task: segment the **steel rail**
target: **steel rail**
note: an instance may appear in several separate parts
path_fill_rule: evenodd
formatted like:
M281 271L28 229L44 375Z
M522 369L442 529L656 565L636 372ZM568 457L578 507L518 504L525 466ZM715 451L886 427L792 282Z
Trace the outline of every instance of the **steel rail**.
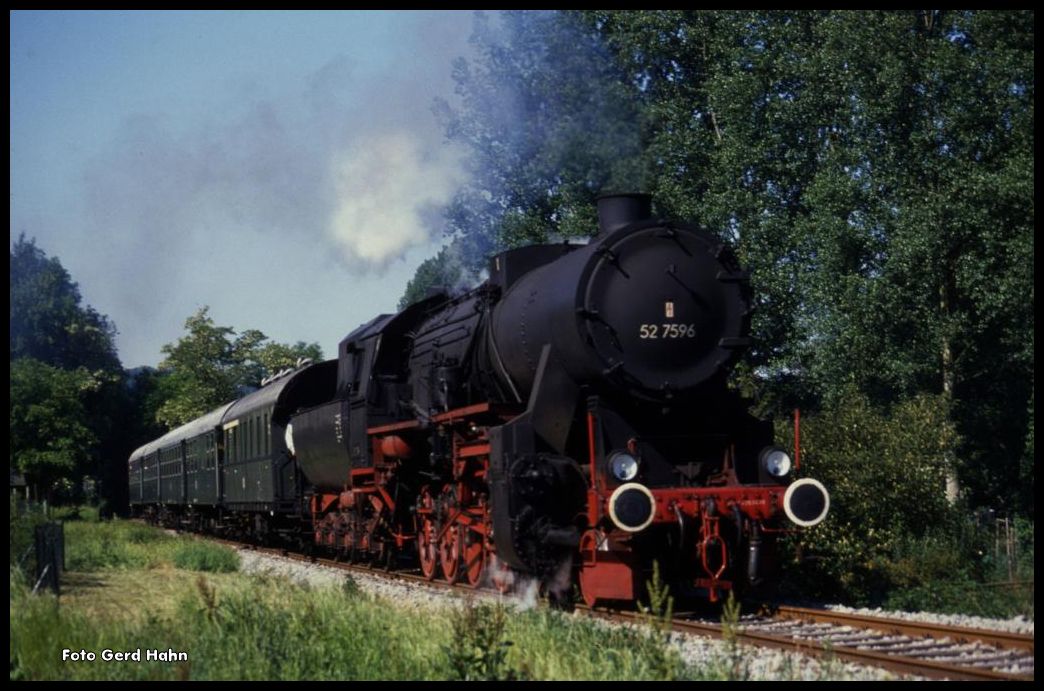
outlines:
M1034 635L975 628L911 621L900 619L791 606L781 605L769 610L772 615L780 618L833 624L877 631L913 637L929 637L935 639L947 638L960 642L972 642L976 641L1005 650L1022 650L1032 654L1034 650Z
M733 636L738 643L799 653L819 658L836 658L844 661L901 673L936 679L994 681L1031 681L1033 676L928 660L904 655L890 654L850 647L832 645L829 641L823 642L744 630L744 624L737 624L728 635ZM720 624L676 618L670 620L671 630L726 640L727 635ZM584 609L592 615L613 620L638 621L644 616L636 613L604 609Z

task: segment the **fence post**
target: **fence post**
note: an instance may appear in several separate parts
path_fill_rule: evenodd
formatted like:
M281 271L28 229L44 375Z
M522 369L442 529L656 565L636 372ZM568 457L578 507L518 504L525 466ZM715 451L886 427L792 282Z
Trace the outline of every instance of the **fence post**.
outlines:
M1017 561L1017 541L1012 520L1006 517L995 519L995 558L999 563L1002 552L1005 558L1009 581L1014 581Z
M40 524L35 528L36 578L35 592L42 584L46 584L56 595L60 595L60 575L64 568L64 535L63 524L56 522Z

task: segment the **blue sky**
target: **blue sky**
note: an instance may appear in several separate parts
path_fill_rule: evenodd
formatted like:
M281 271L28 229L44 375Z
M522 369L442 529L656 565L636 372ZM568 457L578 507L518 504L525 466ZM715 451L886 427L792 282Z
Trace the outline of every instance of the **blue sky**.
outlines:
M159 364L161 346L182 336L184 320L204 304L219 325L260 329L276 341L318 341L329 358L343 335L378 313L393 311L416 267L442 244L437 210L462 178L461 153L446 144L430 109L435 96L453 100L452 59L468 55L471 12L344 12L15 12L11 14L11 242L22 232L50 256L57 256L79 284L85 302L115 321L120 356L126 367Z

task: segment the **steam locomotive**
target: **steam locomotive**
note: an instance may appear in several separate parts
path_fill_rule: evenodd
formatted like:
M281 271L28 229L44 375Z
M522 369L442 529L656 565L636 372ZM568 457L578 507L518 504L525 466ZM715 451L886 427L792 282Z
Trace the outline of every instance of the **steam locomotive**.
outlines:
M631 194L599 198L599 231L586 245L546 244L513 249L491 257L488 281L463 295L434 294L393 315L379 315L341 340L336 359L285 370L262 387L137 449L128 460L132 511L163 524L263 540L288 540L347 559L418 568L428 578L508 589L522 576L540 581L552 597L570 598L575 586L587 604L638 600L655 562L674 594L712 600L761 580L779 534L822 522L829 511L829 492L814 478L795 479L791 456L773 444L772 425L748 414L749 403L725 385L728 371L749 344L750 282L729 247L695 225L652 218L650 196Z

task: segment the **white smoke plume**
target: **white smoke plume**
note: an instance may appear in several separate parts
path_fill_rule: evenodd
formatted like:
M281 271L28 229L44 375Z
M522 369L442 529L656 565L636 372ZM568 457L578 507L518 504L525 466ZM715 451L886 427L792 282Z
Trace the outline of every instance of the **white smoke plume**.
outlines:
M138 346L128 357L134 365L158 357L160 344L173 340L194 305L210 304L219 323L257 325L277 339L276 327L286 330L285 340L320 340L326 350L356 324L395 305L364 300L344 307L333 321L322 303L346 288L364 293L379 285L392 301L405 287L388 276L435 253L445 230L441 211L464 175L457 147L446 143L443 130L431 111L435 98L453 98L452 60L468 53L473 14L467 11L420 15L400 37L404 48L377 70L349 45L296 80L267 84L262 73L229 76L225 96L206 117L181 119L177 113L139 112L128 114L115 134L98 145L79 178L84 206L64 253L75 257L83 283L95 286L94 299L124 330L155 334L148 345Z
M332 178L337 199L327 230L328 237L337 243L347 263L381 267L400 256L407 248L429 242L431 230L424 211L442 207L449 201L461 178L459 159L449 150L426 150L420 138L406 130L378 134L361 145L339 153L332 162Z

